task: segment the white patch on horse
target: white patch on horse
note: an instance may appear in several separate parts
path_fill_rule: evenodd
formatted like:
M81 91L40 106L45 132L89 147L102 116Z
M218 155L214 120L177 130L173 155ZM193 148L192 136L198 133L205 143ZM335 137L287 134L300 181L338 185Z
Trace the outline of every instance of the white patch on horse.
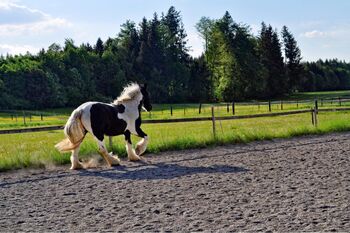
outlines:
M125 111L122 113L118 113L118 118L124 120L127 124L125 131L128 130L133 134L137 134L135 123L139 116L138 106L142 100L142 94L140 88L138 84L132 83L125 88L120 96L112 103L117 105L121 104L125 106Z
M83 109L83 113L81 119L81 121L84 127L89 133L93 134L92 127L91 128L90 114L90 110L92 105L97 103L99 102L88 102L83 104L82 105L78 107L82 109Z

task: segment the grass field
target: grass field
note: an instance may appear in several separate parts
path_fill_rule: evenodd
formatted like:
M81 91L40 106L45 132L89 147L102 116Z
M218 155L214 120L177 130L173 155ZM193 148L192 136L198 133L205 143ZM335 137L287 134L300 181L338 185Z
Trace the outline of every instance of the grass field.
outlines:
M7 129L31 127L35 127L55 125L64 125L69 116L74 109L70 108L63 108L59 109L51 109L44 110L43 118L41 118L41 112L29 111L25 113L25 120L24 117L23 112L8 113L0 112L0 129ZM142 112L142 119L170 119L196 117L206 117L211 116L211 106L214 104L201 104L201 113L199 113L199 104L154 104L152 112ZM314 108L314 100L300 101L290 101L286 100L280 101L273 101L271 105L271 112L278 112ZM235 115L244 115L264 113L269 113L269 107L268 102L251 102L249 103L235 103ZM319 100L318 106L321 108L350 107L350 100L344 100L340 103L338 99L330 100ZM228 104L223 103L221 104L215 104L215 116L232 116L232 103ZM304 96L309 93L302 94L301 92L299 95ZM337 94L342 94L345 95L345 91ZM320 95L317 91L314 95ZM327 96L331 96L330 92Z
M337 98L350 97L350 90L343 90L339 91L332 91L314 92L302 92L293 94L287 98L290 99L314 99Z
M350 130L350 112L321 112L318 117L319 123L317 128L312 125L310 113L296 115L224 121L217 121L216 125L217 131L217 137L213 138L212 127L212 122L198 122L155 124L145 124L142 128L149 134L151 141L147 151L153 153L169 150L204 147L223 144L240 142L244 143L256 140L291 137L300 135L313 134ZM62 131L41 132L4 135L0 135L0 171L28 167L42 167L70 163L69 154L60 154L55 150L54 145L64 138ZM13 112L0 112L0 129L6 129L55 125L64 125L73 109L63 108L61 109L47 109L42 112L32 111L25 112L26 117L24 125L23 111ZM350 95L350 91L299 93L292 96L289 100L273 101L271 107L271 112L276 112L314 108L314 99L319 98L319 108L331 108L343 106L350 106L350 101L339 102L338 97L344 98ZM211 116L211 104L203 104L199 115L199 104L166 104L160 105L154 104L152 113L142 112L142 119L168 119ZM235 103L235 115L245 115L269 112L268 102ZM81 146L81 159L87 159L92 156L97 156L97 145L89 134ZM232 116L232 105L222 104L214 104L215 116ZM125 157L124 137L114 137L113 152ZM136 143L139 139L133 136L133 142ZM308 101L301 101L307 97Z
M212 133L212 125L211 121L205 122L173 123L159 124L147 124L142 127L149 135L151 139L148 149L149 154L167 150L204 147L224 144L241 142L244 143L256 140L266 140L276 138L283 138L308 134L317 134L338 131L350 130L350 112L328 112L319 114L319 124L317 128L312 125L310 113L288 116L271 117L252 119L221 121L217 121L217 137L215 140ZM42 132L4 135L0 135L0 171L28 167L43 167L69 163L69 154L60 154L54 149L54 144L63 139L63 131L51 131L49 132ZM89 134L82 145L81 154L81 159L87 159L93 156L97 156L97 146L95 142ZM125 156L125 146L123 136L114 137L114 145L112 150L121 156ZM136 143L139 139L133 136L133 142Z

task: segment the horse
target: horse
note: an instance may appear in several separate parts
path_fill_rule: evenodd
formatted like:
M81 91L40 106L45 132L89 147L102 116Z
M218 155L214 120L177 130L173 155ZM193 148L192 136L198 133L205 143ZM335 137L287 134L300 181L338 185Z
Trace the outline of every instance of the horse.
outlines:
M146 84L131 83L125 86L120 96L110 104L99 102L87 102L82 104L72 112L64 128L65 139L55 145L56 149L62 153L72 151L70 158L71 162L70 170L80 169L84 168L83 164L79 161L78 156L80 146L87 133L92 134L98 145L98 153L102 156L109 166L120 165L120 160L117 155L113 156L113 153L108 153L104 140L104 135L111 136L124 135L126 144L126 149L129 161L137 161L141 159L140 157L146 150L149 139L148 135L141 129L141 109L148 111L152 111L149 95ZM142 138L136 145L135 150L132 148L131 133Z

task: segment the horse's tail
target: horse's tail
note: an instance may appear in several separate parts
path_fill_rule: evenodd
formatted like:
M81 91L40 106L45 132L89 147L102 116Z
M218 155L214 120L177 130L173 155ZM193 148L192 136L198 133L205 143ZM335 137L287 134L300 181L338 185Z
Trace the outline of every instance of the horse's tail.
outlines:
M55 145L55 148L61 152L65 152L73 150L78 147L85 137L86 131L81 122L81 120L82 110L81 109L77 110L74 110L68 120L64 128L64 134L68 137Z

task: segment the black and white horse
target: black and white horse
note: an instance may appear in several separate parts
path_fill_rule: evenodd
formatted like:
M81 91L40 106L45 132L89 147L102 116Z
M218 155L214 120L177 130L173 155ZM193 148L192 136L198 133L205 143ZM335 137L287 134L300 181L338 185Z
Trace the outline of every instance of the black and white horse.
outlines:
M59 151L63 152L72 151L71 160L71 169L78 169L83 168L83 164L79 161L78 156L80 146L87 132L91 133L97 141L99 148L99 152L109 165L111 166L120 164L120 159L107 151L104 141L104 135L113 136L125 134L126 148L129 160L134 161L140 160L139 156L145 152L149 140L147 134L142 131L141 127L141 107L148 111L152 109L149 98L149 95L146 89L146 85L141 85L133 83L124 88L121 94L113 103L109 104L97 102L86 102L73 111L64 128L64 132L67 138L63 140L55 146ZM132 147L131 134L137 135L142 138L136 145L135 151Z

